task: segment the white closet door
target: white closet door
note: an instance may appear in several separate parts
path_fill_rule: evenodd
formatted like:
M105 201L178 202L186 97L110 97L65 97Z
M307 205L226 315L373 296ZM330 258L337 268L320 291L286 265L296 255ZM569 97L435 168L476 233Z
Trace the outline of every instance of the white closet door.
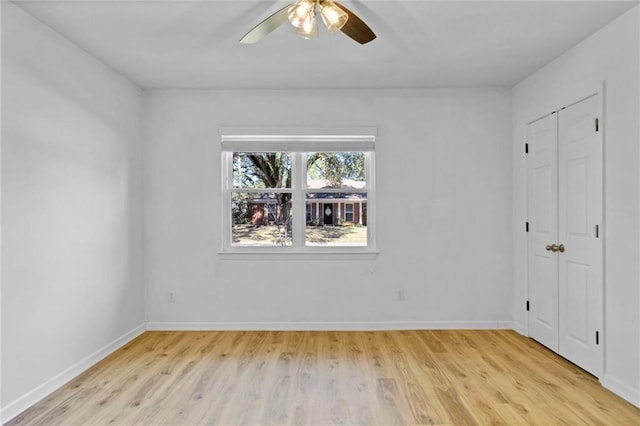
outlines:
M559 326L558 309L558 255L545 247L557 242L558 230L558 167L557 114L553 113L529 125L527 129L528 155L528 217L529 221L528 250L529 300L530 304L529 317L529 332L530 336L557 353L559 344L558 335Z
M559 353L563 356L596 376L600 376L602 372L602 351L596 333L601 330L603 309L602 305L603 293L603 247L601 235L603 189L601 132L597 128L596 120L599 110L599 96L594 96L564 109L559 112L558 180L559 185L558 204L558 242L564 246L564 252L557 253L559 264Z

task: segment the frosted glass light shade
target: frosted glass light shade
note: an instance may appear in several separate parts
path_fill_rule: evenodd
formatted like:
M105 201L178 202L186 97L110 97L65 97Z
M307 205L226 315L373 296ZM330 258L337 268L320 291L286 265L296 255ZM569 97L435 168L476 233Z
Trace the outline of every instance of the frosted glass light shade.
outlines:
M287 15L290 22L295 28L300 28L307 19L311 15L315 5L315 1L305 0L299 0L296 4L292 5L288 10Z
M308 15L307 19L303 21L299 28L298 26L297 34L301 37L305 39L314 39L318 37L318 33L317 22L315 15L313 12Z
M346 23L349 17L347 13L339 7L332 2L323 1L320 6L322 19L324 23L327 28L328 32L334 33L340 30Z

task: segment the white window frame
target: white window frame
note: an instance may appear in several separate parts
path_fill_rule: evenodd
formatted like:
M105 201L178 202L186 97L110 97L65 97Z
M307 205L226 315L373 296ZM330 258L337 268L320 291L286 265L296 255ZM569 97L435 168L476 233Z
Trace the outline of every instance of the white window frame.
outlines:
M377 255L375 227L375 144L376 128L328 129L260 129L226 128L220 129L222 166L222 241L220 255L224 257L241 259L247 256L267 256L274 255L289 258L293 256L306 256L313 259L324 258L333 255L340 259L348 259L351 255L357 257ZM365 156L365 174L366 186L354 192L367 192L367 246L305 246L306 227L306 193L319 191L306 188L306 152L363 152ZM305 212L292 215L292 246L240 246L232 245L231 194L239 190L233 187L233 171L232 160L234 152L287 152L291 154L292 174L292 188L276 188L242 189L242 192L268 193L273 192L292 192L292 212ZM345 189L324 189L320 192L345 192Z

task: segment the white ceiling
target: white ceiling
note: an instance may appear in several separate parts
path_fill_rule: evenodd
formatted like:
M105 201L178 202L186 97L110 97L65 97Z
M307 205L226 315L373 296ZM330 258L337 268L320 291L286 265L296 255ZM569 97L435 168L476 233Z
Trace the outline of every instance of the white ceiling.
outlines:
M637 1L492 1L412 1L348 0L341 2L362 18L379 37L368 45L359 45L341 33L333 35L321 32L319 40L308 41L297 38L293 27L287 23L255 45L242 45L237 41L253 26L288 3L274 0L196 1L104 1L86 0L50 1L13 1L19 6L144 88L201 88L224 89L251 88L373 88L512 86L637 4Z

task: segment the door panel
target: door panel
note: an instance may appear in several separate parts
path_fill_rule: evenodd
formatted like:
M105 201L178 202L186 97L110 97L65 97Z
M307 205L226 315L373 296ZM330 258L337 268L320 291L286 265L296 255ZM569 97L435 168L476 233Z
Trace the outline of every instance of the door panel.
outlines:
M567 162L567 168L566 172L567 176L567 216L569 219L567 222L567 232L573 236L585 236L587 232L588 214L587 204L588 182L588 159L582 158L576 160Z
M557 314L557 299L558 295L557 284L557 263L549 256L535 256L534 272L537 289L532 298L533 306L537 307L532 311L534 315L536 323L540 326L548 328L545 332L556 334L554 330L558 327ZM552 345L549 341L548 347Z
M558 253L559 265L559 338L560 354L596 376L600 376L602 372L602 347L596 343L596 331L601 330L602 322L603 277L602 272L602 239L596 237L596 225L601 226L603 192L602 175L602 145L600 133L596 131L595 120L598 116L600 97L594 96L559 111L558 177L559 185L558 211L559 229L558 241L565 245L565 253Z
M558 258L553 252L547 251L545 247L556 242L558 230L557 209L557 114L552 114L529 125L527 129L527 140L529 144L528 167L528 192L529 196L528 211L529 224L528 245L528 264L530 309L529 314L529 333L531 337L553 350L558 352Z
M551 208L555 203L554 199L558 196L554 187L555 181L554 168L547 165L543 165L534 169L534 175L535 207L535 232L539 234L550 235L555 232L557 219L556 212L552 212Z
M333 204L324 204L323 208L324 214L324 219L323 223L326 225L333 225Z
M567 338L582 344L588 344L588 331L586 319L588 315L587 305L588 305L588 286L589 265L585 265L572 262L566 262L567 270L567 300L572 302L567 304L566 309L567 333Z

